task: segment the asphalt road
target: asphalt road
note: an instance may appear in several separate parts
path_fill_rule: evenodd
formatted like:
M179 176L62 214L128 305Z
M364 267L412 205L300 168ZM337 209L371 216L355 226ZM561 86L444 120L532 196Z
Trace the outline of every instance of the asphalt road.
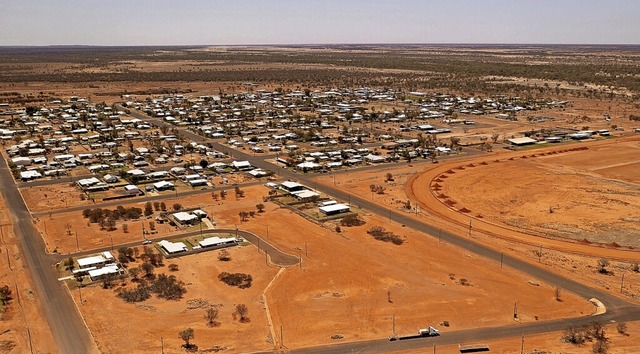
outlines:
M19 192L14 183L4 157L0 156L0 189L12 217L14 225L14 232L19 240L21 249L35 286L35 290L42 302L46 318L57 345L57 352L73 354L78 353L88 353L92 348L92 338L85 325L76 307L63 284L57 281L57 274L50 256L45 253L45 246L43 238L39 235L33 223L32 218Z
M276 248L267 241L260 237L252 233L246 231L235 229L211 229L209 230L195 231L168 236L150 238L148 237L145 239L155 242L163 240L172 240L201 235L232 234L236 235L236 237L240 237L253 244L260 250L267 253L271 263L280 266L291 266L299 263L299 257L285 253ZM107 251L115 251L121 247L133 247L140 246L143 240L141 240L112 246L110 245L102 248L66 254L57 254L50 256L55 262L59 262L71 256L75 258L93 255L100 252Z

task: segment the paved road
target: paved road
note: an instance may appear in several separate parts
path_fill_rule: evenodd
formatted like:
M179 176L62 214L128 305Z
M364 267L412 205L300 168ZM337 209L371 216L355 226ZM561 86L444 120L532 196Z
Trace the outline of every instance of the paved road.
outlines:
M43 305L45 316L57 345L57 352L62 353L88 353L93 348L92 339L76 307L63 284L57 281L57 274L53 266L52 259L44 252L45 244L35 228L30 214L23 200L14 183L4 157L0 156L0 190L10 212L14 223L14 232L19 240L21 249L34 282L36 291ZM52 348L41 348L46 351Z
M294 265L299 263L299 257L285 253L281 251L262 238L250 232L236 229L211 229L209 230L195 231L168 236L146 238L151 241L156 242L163 240L172 240L201 235L232 234L237 237L241 237L253 244L261 250L267 253L271 262L276 265L285 267ZM121 247L135 247L141 245L142 240L121 244L101 248L66 254L55 254L51 256L52 260L59 262L71 256L75 258L93 255L100 252L107 251L115 251Z
M59 209L52 210L45 212L32 213L34 217L41 217L61 213L80 211L90 208L103 208L135 203L145 203L148 201L166 201L174 199L177 197L183 197L201 194L210 193L213 191L218 191L225 190L229 191L236 187L235 183L234 185L225 185L218 187L207 187L206 189L198 188L188 191L175 193L175 192L161 194L152 196L146 195L143 197L136 197L120 199L104 202L98 202L95 204L91 204ZM263 184L263 182L257 181L238 184L239 187L243 187Z
M586 299L595 298L601 301L607 308L607 313L596 318L602 322L640 320L640 306L636 305L609 293L593 288L516 258L469 239L442 230L423 221L411 218L405 213L390 209L331 186L317 185L313 179L314 175L297 174L286 169L277 167L265 161L263 157L252 156L241 151L235 150L218 143L213 143L214 147L220 151L235 155L237 159L248 160L253 166L274 171L284 178L298 181L344 201L349 200L354 204L366 209L373 213L387 217L408 227L430 235L437 235L442 240L492 261L499 267L502 261L503 267L509 267L529 275L546 283L574 293ZM571 325L579 325L589 323L595 319L591 316L539 322L524 325L473 329L461 331L444 332L442 337L391 342L385 340L345 343L322 347L317 347L292 351L298 353L345 353L349 352L368 353L384 352L391 350L412 349L430 347L433 343L444 344L452 344L486 340L496 338L517 336L523 334L543 333L561 330ZM183 130L186 136L197 141L205 141L206 139L194 133ZM149 121L149 117L136 111L135 117ZM163 122L153 118L155 125L167 125Z

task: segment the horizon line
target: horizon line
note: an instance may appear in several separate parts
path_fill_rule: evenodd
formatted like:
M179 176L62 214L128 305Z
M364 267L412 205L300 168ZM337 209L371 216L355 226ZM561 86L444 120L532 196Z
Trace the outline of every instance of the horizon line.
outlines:
M23 45L0 45L0 48L70 48L131 47L277 47L300 46L363 46L367 45L392 46L414 46L418 45L427 46L542 46L540 47L549 46L640 46L640 43L514 43L502 43L444 42L335 42L333 43L294 43L240 44L51 44L33 45L29 44Z

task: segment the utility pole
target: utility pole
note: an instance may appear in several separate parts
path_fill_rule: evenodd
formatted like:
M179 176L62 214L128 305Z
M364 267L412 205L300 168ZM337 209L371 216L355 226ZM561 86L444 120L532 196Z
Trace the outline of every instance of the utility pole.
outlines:
M472 224L472 220L470 217L469 221L468 236L471 237Z
M395 338L396 335L395 326L395 314L393 314L392 317L392 334Z
M8 248L5 247L5 249L7 257L8 264L8 268L12 271L12 268L10 262L10 257Z
M502 270L503 266L503 261L504 255L505 254L501 253L500 267Z
M623 272L622 275L621 281L620 292L623 293L623 289L624 281L625 272Z
M164 354L164 347L163 342L163 338L162 336L160 337L161 341L161 354Z
M521 354L524 354L524 334L523 332L521 339Z
M281 324L280 329L280 346L281 348L284 347L283 334L283 327Z
M78 235L77 231L75 231L75 235L76 241L77 250L79 251L79 244Z
M539 259L539 263L541 263L542 250L542 246L541 244L539 250L538 255Z
M305 255L308 259L308 244L305 240Z
M514 320L518 321L516 320L518 320L517 307L517 303L518 302L514 303L514 313L513 311Z

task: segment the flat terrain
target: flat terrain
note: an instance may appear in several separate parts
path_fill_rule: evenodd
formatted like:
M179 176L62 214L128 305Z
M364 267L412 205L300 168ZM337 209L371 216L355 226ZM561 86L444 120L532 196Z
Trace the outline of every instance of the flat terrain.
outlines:
M363 145L340 143L335 149L369 147L373 153L394 154L381 148L381 133L396 139L421 139L427 134L407 127L425 123L450 128L451 132L432 136L439 146L458 144L450 156L439 155L437 165L425 159L356 167L323 174L295 174L285 169L275 182L298 178L310 187L336 187L366 225L336 229L339 221L316 222L307 216L318 213L314 202L303 206L308 213L305 218L291 208L263 200L269 192L264 180L242 188L246 195L237 198L228 184L228 198L215 200L211 193L219 193L221 177L215 177L216 187L202 192L179 185L180 197L171 192L149 193L142 199L122 201L122 206L144 208L147 199L206 211L218 228L248 230L284 253L299 257L301 264L278 268L252 243L229 249L231 262L218 261L216 251L168 259L155 272L173 275L185 282L187 292L181 300L167 301L155 298L131 305L98 284L79 289L69 280L70 293L101 353L184 353L178 331L192 326L200 352L247 352L284 350L387 338L392 332L393 317L399 335L432 325L446 332L498 327L512 329L556 319L587 318L596 310L589 300L525 274L440 240L437 228L480 243L507 255L537 265L547 272L562 275L635 305L640 297L640 274L631 267L640 260L638 234L640 217L640 140L628 116L638 113L637 98L640 57L635 47L581 47L551 48L411 46L297 46L287 47L59 49L0 51L0 103L9 102L10 108L47 105L54 99L78 96L105 103L165 98L177 93L192 97L242 92L243 97L269 90L323 91L365 87L401 87L394 99L357 103L365 116L376 111L380 120L353 122L330 117L335 126L319 131L336 140L347 128L369 133ZM96 204L68 182L45 184L19 183L20 191L53 259L141 242L158 212L143 220L117 222L115 230L108 231L82 217L81 208L106 207L100 199L108 194L96 194ZM53 337L44 319L40 294L35 294L5 207L1 207L0 285L11 284L15 295L0 318L0 352L56 352ZM403 122L381 119L397 112L417 113L420 99L408 91L466 97L515 97L513 105L539 100L568 100L568 104L518 112L514 121L499 118L495 112L483 114L455 113L456 120L472 120L474 124L449 124L439 119L418 119L413 115ZM565 132L608 129L614 137L507 151L509 138L552 131ZM525 337L525 349L567 353L588 352L591 346L575 346L560 342L560 332ZM274 112L258 109L250 121L304 117L308 122L326 120L318 111L321 99L308 111L296 110L293 100ZM618 334L613 324L606 327L612 353L632 352L638 345L638 322L629 322L629 336ZM222 271L252 274L254 284L248 289L232 288L216 279ZM521 338L479 341L490 346L493 353L512 353L520 351ZM400 246L375 240L366 231L375 226L383 227L406 241ZM153 240L201 230L155 223ZM247 154L247 147L236 150L232 158L262 162L275 159L274 153ZM247 304L251 322L240 323L231 316L235 304ZM218 307L220 327L207 327L204 316L206 307ZM257 102L226 98L225 114ZM171 126L171 132L193 138L195 129ZM147 137L160 129L152 128L133 147L152 147ZM415 219L434 227L431 232L408 227ZM195 136L225 152L230 145L222 139L208 141ZM376 215L356 201L356 197L381 207ZM600 258L611 260L605 275L595 269ZM136 286L131 278L116 280L115 289ZM457 346L441 346L437 353L457 353ZM304 151L323 151L306 142L299 142ZM85 167L72 170L74 178L89 173ZM90 147L75 145L69 153L87 152ZM406 216L406 225L394 221L391 213ZM256 204L265 203L265 212L258 214ZM241 212L256 212L242 222ZM177 264L179 271L169 272L168 264ZM383 193L372 192L372 186L383 186ZM424 353L428 348L401 353ZM2 142L12 146L19 138ZM617 65L600 65L613 59ZM243 177L235 182L254 181Z

